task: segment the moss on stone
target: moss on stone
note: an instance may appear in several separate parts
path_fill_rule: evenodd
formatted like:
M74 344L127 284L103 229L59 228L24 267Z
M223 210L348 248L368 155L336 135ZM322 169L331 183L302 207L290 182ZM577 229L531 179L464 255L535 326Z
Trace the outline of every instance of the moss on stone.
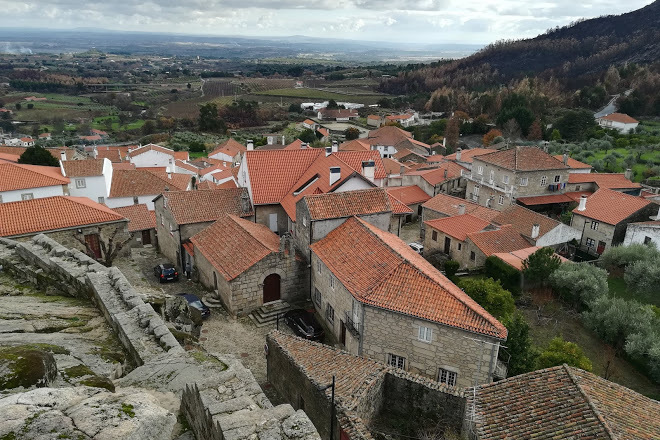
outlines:
M16 436L15 432L10 432L0 437L0 440L16 440Z
M96 374L88 367L85 365L81 364L76 366L64 369L63 374L70 378L77 378L85 376L92 376Z
M61 346L51 344L43 343L32 343L30 344L24 344L20 346L20 347L46 351L53 354L57 354L70 355L70 350L67 349Z
M57 376L57 370L55 360L50 352L45 351L23 346L18 346L14 347L6 347L0 348L0 365L4 367L4 373L0 378L0 390L11 389L22 387L29 388L33 386L41 387L46 386Z
M120 417L124 414L131 418L135 417L134 407L130 404L122 403L122 405L120 409L119 414Z
M99 376L94 376L83 380L78 384L92 387L101 388L105 389L111 392L115 392L115 387L113 382L109 379L105 377Z
M201 363L211 363L220 366L221 370L225 370L229 367L225 364L215 357L201 351L191 351L190 353L192 357L196 360Z

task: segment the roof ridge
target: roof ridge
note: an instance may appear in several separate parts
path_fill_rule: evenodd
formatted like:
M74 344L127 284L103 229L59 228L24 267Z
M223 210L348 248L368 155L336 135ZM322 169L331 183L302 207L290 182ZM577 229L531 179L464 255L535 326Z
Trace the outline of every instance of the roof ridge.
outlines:
M609 425L598 409L595 406L591 399L584 390L575 376L568 365L565 363L561 366L566 372L571 381L583 397L587 404L601 424L611 440L617 440L618 437L614 434Z

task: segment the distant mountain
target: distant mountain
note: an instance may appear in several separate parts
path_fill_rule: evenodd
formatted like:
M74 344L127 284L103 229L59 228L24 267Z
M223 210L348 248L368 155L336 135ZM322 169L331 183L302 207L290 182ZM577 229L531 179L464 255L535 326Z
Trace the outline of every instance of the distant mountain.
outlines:
M646 64L660 60L660 0L636 11L616 16L604 16L592 19L582 20L565 27L552 29L532 39L500 41L489 45L472 55L457 61L424 68L416 72L410 72L404 77L393 80L383 86L391 92L402 93L413 91L431 91L442 86L463 86L507 83L511 79L528 75L557 78L575 82L606 70L612 64L619 65L629 62Z

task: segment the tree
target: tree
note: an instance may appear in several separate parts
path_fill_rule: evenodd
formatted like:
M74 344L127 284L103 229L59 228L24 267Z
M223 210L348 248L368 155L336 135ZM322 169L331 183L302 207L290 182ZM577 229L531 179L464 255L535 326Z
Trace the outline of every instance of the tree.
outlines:
M15 107L17 111L21 110L22 107L20 103L17 103L16 102Z
M561 140L561 135L559 130L555 128L554 128L551 133L550 140L553 141L557 141Z
M302 141L306 143L310 144L316 141L317 137L315 131L310 129L305 129L299 134L298 138Z
M531 140L538 141L543 139L543 135L541 125L538 119L537 119L531 124L527 138L529 140Z
M660 252L655 246L642 244L637 243L624 246L616 246L607 248L600 257L599 262L601 266L608 270L624 269L634 263L639 261L652 260L660 257Z
M360 135L360 131L357 128L353 127L348 127L344 132L344 133L346 140L349 140L358 139Z
M289 106L288 110L289 112L296 113L301 113L302 109L301 109L300 105L293 103Z
M512 109L500 111L496 121L499 126L504 127L511 119L515 120L523 135L528 134L529 129L535 119L533 114L527 107L516 107Z
M570 110L566 112L555 122L554 126L562 135L564 139L571 140L582 140L587 139L591 132L597 127L591 111L584 109L577 110Z
M520 296L521 290L521 273L516 269L495 256L490 256L485 261L484 267L486 276L499 281L505 289L511 292L516 297Z
M24 164L38 165L49 166L59 166L59 162L49 151L42 147L38 146L33 146L26 149L19 159L17 163Z
M452 280L456 274L460 266L460 262L453 260L447 260L444 264L444 268L446 277Z
M153 134L156 130L156 122L153 120L146 120L141 129L143 135L148 135Z
M220 119L217 106L215 103L208 103L200 106L199 124L199 128L201 131L205 131L222 133L226 133L226 127L223 121Z
M503 125L503 133L506 139L510 140L519 139L521 136L521 131L519 125L515 119L510 119Z
M453 117L449 120L445 132L445 137L447 141L447 146L453 150L457 147L459 135L460 127L460 122L457 118Z
M27 109L31 110L32 109L34 108L34 104L32 103L28 103L27 105Z
M63 119L59 117L57 117L53 119L53 132L59 134L63 132L65 127L65 124Z
M340 108L336 101L334 99L330 99L326 108L329 109L336 109Z
M99 244L101 252L101 257L97 259L94 250L86 240L82 234L74 234L74 238L85 247L87 255L103 264L107 267L111 267L114 260L118 254L126 244L130 242L133 237L132 233L124 241L116 241L116 236L123 228L117 226L108 238L105 238L103 232L99 235Z
M592 367L592 363L584 354L581 348L576 344L571 342L565 341L560 337L553 338L546 348L539 355L537 362L537 368L542 369L565 364L582 369L586 371L591 371Z
M558 269L561 264L561 260L552 247L545 247L536 251L523 261L523 272L525 279L534 282L545 284L553 272Z
M485 279L469 279L460 281L459 286L473 299L491 314L498 319L503 319L511 315L515 311L514 300L510 292L504 289L499 282L489 278Z
M660 257L656 257L634 262L627 267L625 271L624 278L628 289L640 295L657 295L660 284Z
M502 132L500 130L496 129L491 129L483 136L482 141L484 146L488 146L492 144L494 139L499 136L502 136Z
M618 69L614 66L610 66L605 75L604 83L606 89L608 93L613 94L617 92L621 78Z
M501 353L508 353L510 357L508 365L507 376L510 377L529 372L534 370L536 365L537 351L533 348L531 339L529 335L529 326L521 312L515 311L511 316L504 320L503 324L505 325L508 331L506 346L506 351L501 351Z
M561 264L558 269L553 272L549 279L551 285L553 289L562 299L570 302L576 306L583 306L599 297L608 293L607 271L590 264L583 264L567 262Z

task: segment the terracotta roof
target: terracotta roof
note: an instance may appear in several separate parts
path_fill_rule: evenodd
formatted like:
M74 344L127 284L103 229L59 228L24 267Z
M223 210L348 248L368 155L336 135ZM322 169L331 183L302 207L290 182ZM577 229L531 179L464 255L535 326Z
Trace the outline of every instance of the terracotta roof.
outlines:
M30 200L4 203L0 204L0 236L14 236L39 233L48 231L71 228L88 225L126 220L123 216L102 205L84 197L55 196Z
M402 149L408 149L412 151L415 149L421 149L424 154L428 154L431 147L427 144L412 138L407 138L401 140L394 145L397 150ZM425 157L427 156L422 156Z
M524 197L519 197L515 200L518 202L528 206L549 204L564 203L569 203L575 201L567 195L563 194L553 194L551 195L534 196Z
M130 205L125 207L113 208L113 210L129 220L128 227L129 232L143 231L149 229L155 229L156 225L155 215L153 211L149 211L146 204L139 204L135 205Z
M370 144L359 139L355 139L343 143L339 145L339 151L357 151L370 150L371 148Z
M607 189L599 189L592 195L587 198L585 211L579 211L577 207L572 211L574 215L579 215L593 219L607 224L616 225L635 213L651 204L651 201L638 197Z
M626 114L620 113L611 113L611 114L604 116L603 116L598 119L609 120L615 122L617 122L627 124L639 123L640 122Z
M461 150L461 158L460 162L467 163L472 163L474 158L474 157L495 152L498 151L494 149L480 148L475 148L467 150ZM445 160L456 161L457 153L453 153L453 154L445 156Z
M539 237L541 237L562 223L526 208L519 205L511 205L502 211L497 216L492 219L493 222L502 225L510 225L524 236L530 237L534 223L540 225L539 232Z
M186 190L190 181L191 176L186 174L171 173L172 179L168 178L165 172L150 171L143 168L131 170L114 170L110 193L109 197L113 198L120 197L130 197L144 195L157 195L165 191L172 190Z
M113 171L120 170L132 170L136 169L135 165L133 163L127 162L113 162L112 165Z
M476 203L463 199L443 194L439 194L422 204L423 208L432 210L447 216L454 216L459 215L459 205L465 205L465 213L470 214L476 217L489 221L500 213L498 211L484 207Z
M89 141L97 141L102 139L103 138L99 135L92 135L90 136L79 136L78 135L79 139Z
M660 403L624 387L582 370L564 365L536 371L477 387L474 394L468 390L468 407L475 403L476 435L481 440L578 439L645 440L660 437Z
M654 221L648 221L631 223L629 224L640 225L644 225L652 227L660 227L660 220L656 220Z
M0 160L6 161L9 162L17 163L20 158L20 155L10 154L8 154L0 152Z
M66 175L70 177L84 177L101 176L103 173L104 159L87 159L85 160L69 160L61 162L61 165L64 170Z
M127 153L129 157L134 157L152 150L160 152L175 157L175 151L171 149L154 144L148 144L137 148Z
M184 161L183 160L175 159L175 166L179 168L185 169L185 170L193 172L199 175L200 169L195 166Z
M515 268L520 271L524 270L523 261L525 260L532 254L543 247L535 246L514 251L507 253L495 253L491 255L500 259L509 265ZM560 255L557 255L559 259L563 262L568 262L571 261L565 258Z
M331 109L323 108L317 111L325 118L334 118L334 119L338 118L357 117L359 116L357 110L353 109Z
M122 155L122 152L119 150L98 150L96 157L98 159L108 158L111 162L116 163L124 161L125 154Z
M295 139L294 141L289 144L285 146L280 146L281 149L288 150L296 150L303 149L303 144L302 140L298 139ZM309 144L308 146L304 148L309 148Z
M423 203L432 198L417 185L409 185L411 186L394 187L390 187L386 188L388 192L394 197L403 203L409 206L414 204Z
M317 129L317 132L321 133L324 137L326 137L330 136L330 132L327 128L321 127Z
M305 124L310 125L314 125L318 124L314 121L310 119L307 119L302 122Z
M106 132L101 130L95 129L91 129L91 133L103 136L107 136L109 134Z
M406 139L412 138L412 134L395 126L387 125L370 131L367 138L360 140L371 145L393 146Z
M568 183L574 184L581 183L595 183L599 188L616 189L641 188L641 184L633 182L626 178L624 174L620 173L570 173Z
M586 195L588 197L592 195L594 191L577 191L573 192L567 192L563 194L568 197L573 200L571 201L578 202L578 204L580 200L582 195Z
M385 117L386 119L394 121L400 120L404 120L412 118L415 115L409 114L404 114L400 115L389 115Z
M462 173L463 172L467 173L468 170L454 162L445 162L435 168L427 170L418 170L406 173L407 176L414 175L418 175L431 185L436 185L445 181L461 177Z
M189 152L187 151L175 151L174 154L174 158L178 160L184 161L188 161L189 159Z
M363 215L390 212L392 211L386 191L382 188L374 188L368 189L304 196L309 211L311 220L318 220L349 217L355 215Z
M530 243L515 229L509 225L504 225L499 229L491 231L486 231L467 234L469 239L484 253L487 257L495 253L505 253L529 247Z
M21 164L0 160L0 192L51 186L60 186L70 183L70 179L62 175L59 167L54 167L31 165Z
M392 174L400 174L402 165L404 168L404 174L409 168L409 167L394 159L388 158L382 158L382 162L384 166L385 171L388 176Z
M217 190L218 189L237 188L238 188L238 186L234 180L229 180L216 185Z
M312 250L356 299L368 305L470 331L502 339L506 338L506 328L398 237L375 227L353 216L329 233L326 237L310 246Z
M188 191L170 191L162 193L156 199L162 197L166 199L166 209L170 211L178 225L194 223L215 221L227 214L232 214L242 217L248 217L254 214L252 207L249 203L249 195L246 188L230 188L226 189ZM243 197L245 196L248 210L243 210Z
M378 120L382 119L382 117L378 115L368 115L367 118L368 119L374 120Z
M189 239L195 247L195 255L201 253L226 280L230 281L270 254L278 252L280 242L279 237L263 225L254 223L232 215L225 215L211 225Z
M406 148L399 148L401 149L397 149L397 151L394 155L394 159L400 160L410 155L411 155L415 156L424 161L427 159L423 156L417 153Z
M572 158L568 157L567 164L569 168L574 169L589 169L593 168L591 165L581 162ZM563 163L563 155L555 155L553 157Z
M209 155L210 156L220 153L227 154L232 157L240 153L247 151L246 147L232 138L231 138L226 141L215 148Z
M478 156L479 160L510 170L530 171L541 170L566 169L569 166L564 165L562 161L558 161L552 156L537 147L525 147L518 146L505 150L498 151Z
M442 155L437 154L435 155L431 155L426 157L427 164L428 163L439 162L443 162L445 159L446 158ZM430 146L433 147L433 146L434 145Z
M430 227L453 237L461 241L465 241L468 233L478 232L490 225L490 222L473 216L469 214L441 218L423 222Z

